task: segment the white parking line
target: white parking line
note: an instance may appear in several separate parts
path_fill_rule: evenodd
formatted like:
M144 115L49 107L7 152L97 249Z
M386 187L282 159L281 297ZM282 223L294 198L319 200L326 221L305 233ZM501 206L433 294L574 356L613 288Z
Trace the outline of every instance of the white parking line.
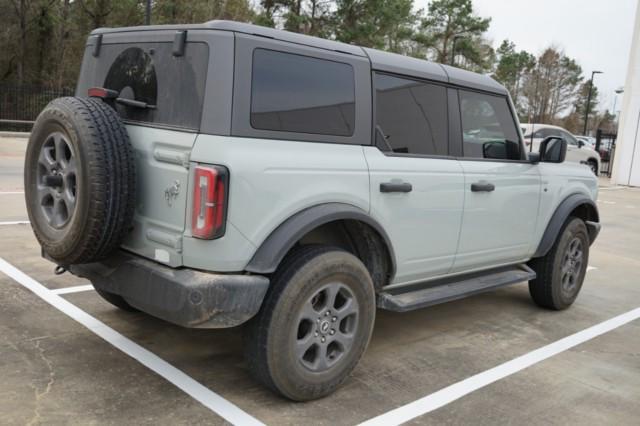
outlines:
M383 426L398 425L442 407L477 390L578 345L640 318L640 307L632 310L557 341L490 369L449 386L415 401L364 422L360 425L372 426L377 425Z
M598 203L609 204L614 205L617 203L614 201L602 200L598 200Z
M30 221L6 221L4 222L0 222L0 226L11 225L21 225L30 224Z
M24 194L24 191L0 191L0 196L3 195L17 195Z
M90 285L82 285L70 287L55 289L51 290L51 292L58 295L65 294L94 290L94 289L93 285L88 284Z
M587 266L587 267L586 271L588 272L592 270L596 270L599 268L592 266Z
M263 425L260 421L255 418L162 359L129 339L45 287L0 257L0 270L52 306L73 319L115 347L142 364L182 390L190 396L232 424L253 425Z

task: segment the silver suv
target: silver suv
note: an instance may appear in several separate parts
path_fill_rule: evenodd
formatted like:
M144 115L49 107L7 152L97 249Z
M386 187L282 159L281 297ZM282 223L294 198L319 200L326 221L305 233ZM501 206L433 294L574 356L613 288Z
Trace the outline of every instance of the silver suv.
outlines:
M103 298L121 309L141 311L185 327L218 328L245 324L247 365L255 377L267 386L293 400L311 400L331 393L348 377L368 345L377 308L405 312L528 280L533 302L548 309L565 309L574 302L583 282L590 247L599 232L596 178L587 167L563 163L568 142L556 136L541 141L540 152L527 154L514 109L506 89L488 77L439 64L327 40L234 22L214 21L200 25L166 26L95 30L87 40L76 97L53 100L39 116L29 141L25 171L26 198L30 219L44 255L64 271L89 279Z

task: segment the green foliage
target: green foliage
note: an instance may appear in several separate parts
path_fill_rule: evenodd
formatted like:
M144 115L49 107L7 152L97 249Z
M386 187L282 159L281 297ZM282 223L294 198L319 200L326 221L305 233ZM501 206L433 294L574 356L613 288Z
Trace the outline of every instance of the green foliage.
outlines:
M467 66L482 70L489 69L492 64L492 50L482 37L489 27L491 19L478 17L474 12L471 0L435 0L430 3L427 16L423 18L416 39L429 53L427 57L441 63L455 63L457 57L461 57L465 62Z
M496 51L498 60L495 70L493 74L493 78L501 82L510 92L518 110L522 110L520 100L523 78L534 69L536 62L536 58L531 54L525 51L516 51L515 44L505 39Z
M401 53L407 51L413 35L415 25L418 19L417 14L413 12L413 0L336 0L337 9L332 20L333 31L336 39L344 42Z

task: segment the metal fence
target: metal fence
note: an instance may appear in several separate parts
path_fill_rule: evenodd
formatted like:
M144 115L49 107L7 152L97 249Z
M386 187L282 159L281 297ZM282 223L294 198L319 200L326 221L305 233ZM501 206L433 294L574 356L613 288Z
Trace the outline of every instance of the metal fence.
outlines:
M31 85L20 85L0 83L0 131L29 131L33 123L39 114L50 101L58 97L73 95L74 90L70 88L54 88Z
M601 155L601 162L600 175L611 177L612 168L615 154L617 134L613 133L606 133L599 129L598 128L596 135L596 151Z

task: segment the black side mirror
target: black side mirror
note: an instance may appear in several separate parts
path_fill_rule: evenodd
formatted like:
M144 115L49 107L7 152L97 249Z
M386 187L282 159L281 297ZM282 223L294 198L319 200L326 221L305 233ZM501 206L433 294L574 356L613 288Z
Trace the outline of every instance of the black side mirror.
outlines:
M581 148L585 145L585 142L581 140L578 140L578 147Z
M566 154L567 150L567 141L560 137L555 136L551 136L546 138L541 142L540 147L540 161L544 162L555 163L561 163L565 161Z

